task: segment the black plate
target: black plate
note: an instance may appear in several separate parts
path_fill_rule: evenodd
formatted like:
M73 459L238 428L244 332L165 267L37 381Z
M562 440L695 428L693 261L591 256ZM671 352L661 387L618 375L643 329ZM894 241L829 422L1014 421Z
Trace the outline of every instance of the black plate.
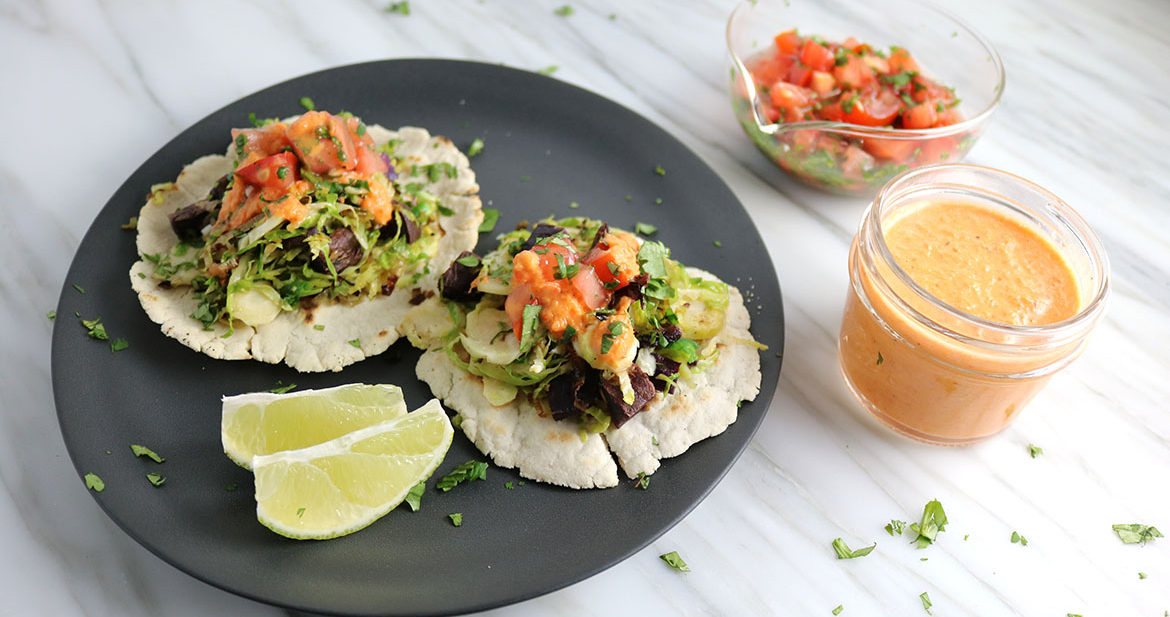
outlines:
M452 614L490 608L530 598L582 580L628 557L672 527L707 495L745 448L766 413L778 380L783 337L781 297L777 278L763 242L740 203L714 172L677 140L638 115L602 97L548 77L494 65L438 60L393 60L345 66L293 79L232 103L189 128L153 155L114 193L85 236L70 267L59 302L52 349L53 386L63 438L79 474L96 473L106 482L104 492L91 494L110 517L134 539L167 562L208 583L260 601L308 611L360 615ZM485 205L501 209L498 231L548 215L587 215L630 230L637 221L658 225L658 236L682 262L706 268L743 289L751 307L754 336L764 344L762 388L756 402L743 404L738 421L723 434L698 444L683 456L665 461L646 491L626 480L609 490L573 491L530 482L521 487L515 472L492 467L486 479L443 494L427 491L420 512L399 509L357 534L325 542L286 540L255 521L251 476L222 454L219 435L220 396L296 383L303 389L357 382L401 384L412 410L431 396L412 370L418 355L404 339L382 355L330 374L299 374L285 366L212 360L168 338L146 317L130 287L127 272L136 258L133 233L119 227L138 211L151 184L172 180L187 161L226 149L230 127L246 126L249 111L261 117L295 115L300 97L309 95L320 109L351 111L372 124L424 126L464 147L479 136L487 146L473 161ZM87 319L101 316L111 338L125 338L131 347L114 353L107 344L90 339L75 314ZM466 460L484 457L459 433L438 474ZM131 455L130 443L148 445L167 459L162 465ZM165 485L155 489L143 476L150 471L166 475ZM446 515L461 511L463 526L455 529ZM495 241L484 233L479 249L491 248Z

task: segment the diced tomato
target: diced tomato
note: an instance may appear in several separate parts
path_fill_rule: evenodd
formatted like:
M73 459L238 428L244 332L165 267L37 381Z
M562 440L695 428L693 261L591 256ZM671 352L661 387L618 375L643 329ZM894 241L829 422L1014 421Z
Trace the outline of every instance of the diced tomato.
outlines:
M912 72L916 72L920 70L917 63L905 49L901 48L894 48L889 55L887 59L889 67L890 73Z
M322 111L310 111L298 118L288 129L287 134L294 148L307 167L314 173L323 174L335 169L347 171L355 169L357 162L357 155L352 134L343 119Z
M802 88L786 82L777 82L769 91L770 101L782 112L784 120L790 122L802 120L805 112L809 110L810 102L809 93Z
M869 126L888 126L893 122L901 108L901 104L898 98L886 89L866 92L852 100L852 106L845 114L845 121L854 124Z
M840 66L833 67L833 75L843 88L854 88L858 89L866 87L875 82L876 78L873 69L864 62L860 57L850 55L847 59L846 63Z
M376 152L364 144L361 144L356 147L357 162L354 171L360 174L369 174L373 173L384 174L388 171L388 166L379 153Z
M936 102L928 100L920 104L912 107L902 113L902 127L908 129L922 129L934 127L938 121L938 114L936 110Z
M872 168L874 162L873 157L856 145L850 144L845 149L844 156L841 162L842 173L848 178L859 179L863 177L863 172L868 169Z
M779 34L773 39L780 54L789 55L795 55L800 48L801 43L801 39L796 30L792 29Z
M907 159L918 145L917 140L867 137L863 144L863 148L874 157L885 159L894 162L901 162Z
M861 58L864 64L874 71L876 74L883 75L890 73L890 68L888 60L874 54L864 54Z
M277 122L260 128L252 129L232 129L233 148L238 152L242 151L241 164L247 164L270 155L275 154L291 146L286 133L287 128L285 124ZM245 139L241 148L238 139L241 134Z
M790 66L786 80L788 83L802 87L807 87L811 80L813 70L800 62L795 62Z
M755 64L751 71L754 80L757 86L769 86L784 79L788 76L791 66L796 62L794 56L769 56L763 58Z
M237 177L248 184L266 189L274 189L281 193L287 190L299 177L299 162L295 154L291 152L284 152L277 154L271 155L239 168L235 172Z
M959 123L964 120L962 114L958 111L957 107L949 107L939 114L938 120L936 123L935 127L948 126Z
M523 318L523 309L525 305L532 304L537 304L536 299L532 296L530 288L527 284L515 286L505 300L505 311L509 318L510 324L517 339L522 338Z
M821 71L813 71L810 83L810 88L819 95L825 95L830 93L836 86L836 80L830 73Z
M809 38L805 42L800 54L800 59L801 63L814 70L829 71L834 64L834 55L827 47Z
M912 99L918 102L923 102L928 100L943 101L949 100L952 97L950 91L928 78L919 75L915 75L910 85L910 94Z
M626 286L640 271L637 256L640 245L635 237L625 232L615 231L607 234L581 259L582 263L590 265L596 271L596 275L608 290L615 290Z
M953 137L939 137L938 138L924 139L919 142L919 147L921 150L917 157L917 162L922 165L949 162L954 162L957 157L957 144Z
M592 311L606 306L609 301L609 292L604 288L603 284L594 268L584 264L571 279L572 285L577 291L587 307Z
M804 149L810 148L814 146L817 138L818 133L814 130L798 130L791 133L790 132L792 145L797 148Z

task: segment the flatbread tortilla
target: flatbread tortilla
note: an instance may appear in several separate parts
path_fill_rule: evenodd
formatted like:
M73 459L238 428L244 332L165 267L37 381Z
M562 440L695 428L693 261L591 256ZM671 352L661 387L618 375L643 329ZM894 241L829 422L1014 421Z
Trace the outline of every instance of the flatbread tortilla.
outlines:
M723 329L712 339L720 352L714 364L668 394L659 393L645 411L640 412L622 426L581 438L576 422L558 421L542 414L522 395L510 403L494 407L484 395L482 379L454 366L443 349L427 349L416 366L416 373L447 406L459 412L462 432L500 467L516 468L522 477L577 489L611 487L618 484L618 465L629 479L658 470L661 459L679 456L700 440L720 434L736 420L740 401L754 400L759 391L761 377L759 348L749 331L750 317L739 290L729 285L730 298ZM440 335L443 326L432 317L439 300L434 297L413 310L403 322L403 330L416 345ZM713 275L694 268L687 268L689 275L715 279Z
M416 266L421 275L413 284L398 284L389 295L382 295L350 305L323 302L314 307L281 313L274 321L254 328L237 322L231 334L224 323L215 323L209 328L190 316L199 305L192 288L184 285L161 286L152 275L155 265L140 256L150 254L169 254L179 241L167 217L173 212L205 197L221 176L232 171L232 157L220 155L203 156L183 169L174 184L155 191L139 213L137 244L140 260L133 264L129 274L132 286L148 316L170 337L212 358L234 360L254 359L269 363L284 363L301 372L335 371L385 350L399 338L397 327L412 306L411 301L420 290L434 290L439 276L462 251L474 248L483 217L476 179L466 156L445 137L431 135L425 129L407 126L394 132L373 124L366 129L378 145L399 139L394 155L418 166L442 162L452 164L458 173L427 182L425 176L420 178L425 190L436 196L451 213L440 213L439 223L444 233L438 241L438 252L430 263ZM413 278L402 276L400 282Z

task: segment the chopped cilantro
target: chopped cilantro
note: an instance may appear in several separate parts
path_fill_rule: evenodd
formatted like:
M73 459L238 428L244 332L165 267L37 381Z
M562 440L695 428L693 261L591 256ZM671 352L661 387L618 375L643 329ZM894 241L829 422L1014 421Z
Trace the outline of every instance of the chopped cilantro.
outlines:
M405 16L410 16L410 11L409 2L406 0L392 3L384 9L384 12L389 13L396 13Z
M663 199L661 197L657 197L654 202L656 205L660 205L663 203Z
M1156 537L1163 537L1163 535L1159 530L1152 526L1134 523L1135 524L1114 524L1112 527L1115 532L1123 543L1129 544L1138 543L1145 543Z
M297 383L292 383L284 385L282 381L278 379L276 387L268 390L268 392L272 393L281 394L289 392L297 387Z
M885 530L892 536L897 536L902 534L907 522L899 520L892 520L885 526Z
M651 236L658 232L658 228L651 224L641 222L635 223L635 232L645 236Z
M505 484L505 488L509 490L513 490L514 488L514 483L511 481L506 481Z
M127 222L121 225L121 229L128 230L136 230L138 223L138 216L131 216Z
M876 365L880 366L884 361L884 359L880 351L879 351L877 356Z
M307 111L315 111L315 104L311 98L307 96L302 96L299 100L300 105Z
M123 338L116 338L110 342L110 347L112 352L122 351L128 348L129 344L127 340Z
M81 319L81 323L86 329L90 337L97 340L108 340L108 335L102 322L100 317L90 320Z
M238 488L238 484L236 483L230 483L224 486L224 488L226 492L234 492L239 489Z
M716 248L720 248L723 246L722 242L718 240L713 240L713 244Z
M473 254L470 254L460 257L454 261L459 264L469 268L473 268L480 265L481 261L479 257Z
M314 330L319 331L324 331L326 327L322 324L317 324L313 326Z
M579 203L575 201L571 202L570 201L569 208L572 209L576 209L580 207Z
M47 317L50 322L55 321L56 315L56 311L54 310L49 310L47 313Z
M528 350L535 343L537 328L540 322L541 305L537 304L525 304L522 310L522 320L521 337L519 343L521 350Z
M86 290L79 285L77 284L72 284L73 288L78 292L82 294L86 294Z
M645 472L639 472L634 485L637 488L644 490L648 489L650 482L650 477L645 474Z
M564 17L570 16L575 12L571 5L565 4L558 8L554 12L555 14Z
M545 67L538 70L537 72L542 75L549 76L556 72L560 68L556 65L550 65Z
M137 444L131 444L130 447L133 453L137 457L146 457L157 463L163 463L165 459L147 447Z
M436 488L441 491L446 492L450 490L460 483L486 479L487 463L474 460L470 460L459 465L450 472L438 480L436 484Z
M475 138L472 142L468 148L467 153L468 156L471 157L475 156L482 152L484 148L484 141L480 138Z
M421 503L421 498L425 490L425 481L421 481L409 491L404 500L413 511L419 511Z
M681 572L689 572L690 569L676 550L659 556L667 564L674 569Z
M105 487L104 481L98 476L92 473L86 473L84 477L86 487L95 491L96 492L102 492Z
M296 512L296 515L298 518L303 516L304 512L306 511L306 507L299 507Z
M146 477L153 486L158 487L165 483L166 478L160 474L156 473L147 473Z
M850 549L843 539L839 537L832 541L832 546L838 559L851 559L868 555L876 548L876 544L855 550Z
M247 142L247 136L241 132L235 139L235 151L238 159L242 159L244 155L244 149Z
M666 170L660 165L656 165L654 169L654 173L660 176L665 176L666 174Z
M1142 580L1146 579L1148 577L1147 573L1143 572L1138 572L1139 579Z
M652 445L657 446L659 446L659 442L657 438L654 436L652 436Z
M617 18L617 14L615 13L610 13L607 18L611 21L615 21Z
M832 612L833 615L839 615L843 610L843 605L839 605L833 609Z
M1031 458L1035 458L1039 455L1043 454L1043 448L1039 447L1032 444L1028 444L1029 453Z
M938 500L932 500L925 505L923 514L920 523L912 523L909 528L916 534L917 549L923 549L934 542L938 533L945 530L945 526L948 522L943 508Z
M929 597L928 592L924 592L919 595L924 609L928 614L932 614L931 610L932 603Z
M483 208L482 210L484 218L478 229L478 233L487 233L493 230L499 218L499 210L494 208Z
M462 525L463 517L462 513L452 513L448 515L454 527L459 527Z
M361 343L360 338L356 338L348 341L346 342L352 346L359 349L361 348Z
M1011 535L1011 542L1020 544L1022 546L1027 546L1028 542L1026 538L1018 533L1017 531L1013 531Z

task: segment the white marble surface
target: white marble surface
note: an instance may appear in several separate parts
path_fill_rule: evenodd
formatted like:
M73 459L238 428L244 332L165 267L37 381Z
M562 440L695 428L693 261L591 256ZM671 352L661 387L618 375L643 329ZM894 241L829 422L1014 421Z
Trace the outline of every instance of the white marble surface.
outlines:
M0 373L0 615L265 616L284 613L203 584L150 555L105 517L77 477L61 440L50 391L48 310L55 306L71 256L100 206L141 162L180 131L232 100L291 76L356 61L400 57L467 58L531 69L559 65L555 76L617 100L679 137L720 174L741 199L767 241L785 296L787 347L779 391L753 444L712 495L676 527L626 562L569 588L490 613L500 615L828 615L840 603L846 615L920 615L919 593L929 592L935 615L1066 615L1162 616L1170 607L1170 537L1142 546L1121 544L1110 529L1112 522L1142 522L1170 529L1170 167L1165 163L1170 89L1170 5L1158 0L945 2L996 43L1007 67L1008 87L997 118L968 160L1009 170L1039 182L1072 203L1102 235L1112 260L1115 293L1107 315L1084 356L1055 380L1010 430L987 444L965 449L924 447L876 427L861 415L838 375L833 352L846 284L845 253L863 205L797 186L760 157L737 128L724 95L723 22L731 0L573 3L573 16L554 14L563 1L413 0L409 17L382 12L388 0L345 1L0 0L0 300L4 326ZM932 497L943 501L952 522L936 545L920 552L881 529L890 518L914 520ZM863 559L837 561L829 544L838 535L855 547L878 541L878 550ZM678 550L694 570L682 575L661 564L658 554ZM1029 538L1027 548L1008 541L1013 529ZM1027 443L1043 446L1043 456L1029 458Z

